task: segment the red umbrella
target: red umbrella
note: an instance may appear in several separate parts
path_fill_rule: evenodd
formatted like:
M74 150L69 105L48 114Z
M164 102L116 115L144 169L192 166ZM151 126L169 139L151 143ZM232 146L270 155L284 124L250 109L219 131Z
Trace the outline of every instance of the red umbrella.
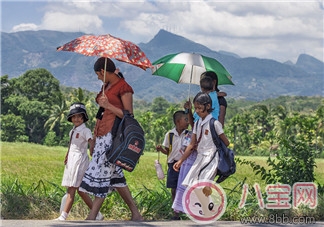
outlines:
M57 51L69 51L79 53L88 56L94 56L111 58L134 65L143 69L144 70L151 67L152 65L150 61L146 56L142 50L135 44L129 41L118 38L108 34L106 35L97 35L99 36L91 35L85 35L77 38L57 48Z

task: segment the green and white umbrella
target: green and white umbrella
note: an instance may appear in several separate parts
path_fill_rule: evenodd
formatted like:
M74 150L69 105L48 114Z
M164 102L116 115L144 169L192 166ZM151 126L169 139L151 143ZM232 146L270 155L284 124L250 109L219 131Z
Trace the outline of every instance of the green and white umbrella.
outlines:
M178 83L182 83L195 84L200 85L200 76L203 72L208 71L213 71L217 74L218 78L218 84L221 85L227 84L234 85L231 79L232 77L222 64L215 59L209 57L194 53L178 53L167 55L159 59L152 63L152 75L156 75L168 78Z

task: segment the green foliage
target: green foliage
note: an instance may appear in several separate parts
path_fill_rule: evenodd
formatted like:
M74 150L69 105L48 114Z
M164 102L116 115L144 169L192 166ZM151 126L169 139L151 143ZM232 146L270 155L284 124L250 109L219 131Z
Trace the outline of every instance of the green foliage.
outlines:
M7 181L1 183L1 213L2 217L13 219L42 219L47 217L53 214L55 210L59 209L59 205L58 201L62 193L60 187L55 187L50 190L49 189L50 184L41 180L37 183L32 185L29 187L24 187L17 179L12 182L11 180Z
M34 70L29 70L18 78L14 78L10 80L6 80L5 77L2 77L2 85L6 83L6 92L4 98L2 96L3 102L6 106L6 112L1 113L4 115L12 113L23 118L25 122L25 130L30 142L42 143L42 141L46 133L43 127L48 114L46 110L49 107L56 104L56 97L60 94L59 81L45 69L36 69Z
M318 158L323 151L324 136L323 129L324 124L321 110L324 105L324 103L319 102L317 109L315 109L306 114L303 112L295 112L288 111L289 107L285 107L284 103L277 106L271 105L256 104L247 108L242 108L240 112L231 118L225 125L225 133L232 143L237 154L244 155L270 155L275 154L279 146L279 141L287 135L292 136L286 139L289 140L296 138L308 144L308 150L314 150ZM313 103L312 99L306 99L311 103Z
M9 105L5 103L5 99L13 92L12 90L13 88L9 79L8 75L3 75L5 76L1 76L1 113L7 113L10 108L10 106Z
M17 116L13 114L8 114L1 117L1 140L4 141L12 142L20 140L24 138L25 132L25 123L24 119L20 116ZM27 140L28 142L28 137Z
M1 147L1 189L0 193L2 209L2 217L6 219L45 219L50 220L58 217L61 200L66 190L64 187L60 186L64 167L63 161L67 150L63 147L51 147L28 143L14 143L2 142ZM154 165L154 161L157 157L157 154L152 152L145 152L136 168L133 172L124 172L130 189L137 205L140 211L146 220L166 220L170 218L172 214L171 203L171 195L170 190L165 187L165 180L159 181L156 176ZM255 183L260 183L260 187L264 188L267 183L260 178L260 175L253 175L250 165L243 165L237 161L237 172L226 180L220 184L224 189L227 197L227 208L221 220L233 220L237 221L242 217L257 215L265 215L269 214L270 210L261 210L258 205L256 194L252 187L249 187L249 192L246 203L244 208L240 209L238 207L242 193L242 188L245 183L251 186ZM129 220L130 216L130 211L118 193L114 192L107 197L101 209L106 219L123 220ZM324 202L322 190L318 187L319 196L318 206L315 210L311 210L302 208L289 210L292 216L300 216L307 215L316 217L316 220L324 220ZM84 220L89 212L88 208L77 194L68 220ZM316 160L317 167L314 171L317 177L316 180L324 184L324 159ZM268 170L265 157L245 157L246 160L254 162ZM166 167L166 156L162 156L161 161L163 168ZM187 218L184 214L182 218Z
M60 86L58 81L46 69L37 69L28 71L18 78L8 79L7 75L1 77L1 87L2 91L1 102L1 117L2 125L1 132L3 141L26 141L40 144L68 146L68 134L72 127L71 123L66 120L70 105L74 102L83 102L86 106L89 120L86 124L88 128L94 129L98 107L95 101L96 94L83 89ZM324 137L324 101L319 97L307 97L297 96L295 97L280 97L260 102L245 100L236 100L229 98L225 126L225 133L229 139L237 155L258 155L267 156L276 154L280 148L279 139L288 134L299 136L299 140L309 141L309 149L315 152L316 157L324 157L323 151ZM141 123L145 132L146 146L147 151L154 151L156 145L163 141L165 133L174 127L172 116L175 111L183 109L183 103L171 103L161 97L157 97L150 103L143 100L134 100L134 111L136 119ZM50 131L55 132L56 138L52 138L54 134ZM300 123L296 123L298 119L302 119Z
M267 160L268 167L261 166L252 161L249 161L238 159L238 163L250 165L255 173L261 175L261 179L265 181L266 184L277 184L275 183L287 184L291 186L297 182L317 182L319 186L319 193L324 193L323 188L324 185L322 185L315 179L314 170L316 166L315 159L315 152L309 149L309 144L302 140L295 138L291 138L292 136L286 136L290 139L284 138L280 139L279 143L282 147L281 151L273 158L269 157Z
M154 220L169 219L172 217L173 213L171 208L172 204L171 195L170 191L165 187L165 185L160 182L159 181L160 185L159 185L161 190L154 190L146 188L142 189L137 195L136 197L139 205L139 209L140 209L144 216L151 220Z
M58 145L56 133L53 131L49 131L46 136L44 140L44 145L49 146L56 146Z

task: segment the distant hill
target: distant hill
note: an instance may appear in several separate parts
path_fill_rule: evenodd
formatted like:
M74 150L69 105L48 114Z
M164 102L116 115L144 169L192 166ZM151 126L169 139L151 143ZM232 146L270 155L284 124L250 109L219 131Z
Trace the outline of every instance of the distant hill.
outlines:
M262 100L284 95L323 96L324 63L313 57L302 53L295 64L291 62L282 63L269 59L261 59L253 57L242 58L236 54L223 50L218 52L192 41L161 29L148 43L139 43L140 47L152 62L169 53L186 52L196 52L214 58L221 62L230 73L235 86L225 85L219 88L228 93L228 97L252 100ZM93 71L93 67L96 57L89 57L70 52L57 52L55 48L84 34L79 32L68 32L42 31L28 31L13 33L1 33L1 75L9 75L10 78L19 76L29 69L40 68L46 68L59 80L62 85L85 88L90 91L98 91L101 85ZM152 76L149 69L145 71L125 63L116 61L117 66L121 69L126 79L133 87L135 91L135 98L151 101L156 97L161 96L170 101L181 101L188 98L189 84L178 84L170 80L157 76ZM190 96L194 96L199 89L198 85L190 85Z

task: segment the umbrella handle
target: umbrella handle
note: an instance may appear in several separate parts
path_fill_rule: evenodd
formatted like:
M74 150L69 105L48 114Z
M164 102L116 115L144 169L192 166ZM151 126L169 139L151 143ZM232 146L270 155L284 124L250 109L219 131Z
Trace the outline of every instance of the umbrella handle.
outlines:
M188 100L190 100L190 91L192 79L193 65L191 67L191 73L190 78L189 89L188 96Z
M188 99L189 101L190 99L190 94L191 82L190 82L189 86Z
M104 78L102 92L102 96L104 96L105 84L106 80L105 82L106 78L106 72L107 58L105 58L104 71Z

